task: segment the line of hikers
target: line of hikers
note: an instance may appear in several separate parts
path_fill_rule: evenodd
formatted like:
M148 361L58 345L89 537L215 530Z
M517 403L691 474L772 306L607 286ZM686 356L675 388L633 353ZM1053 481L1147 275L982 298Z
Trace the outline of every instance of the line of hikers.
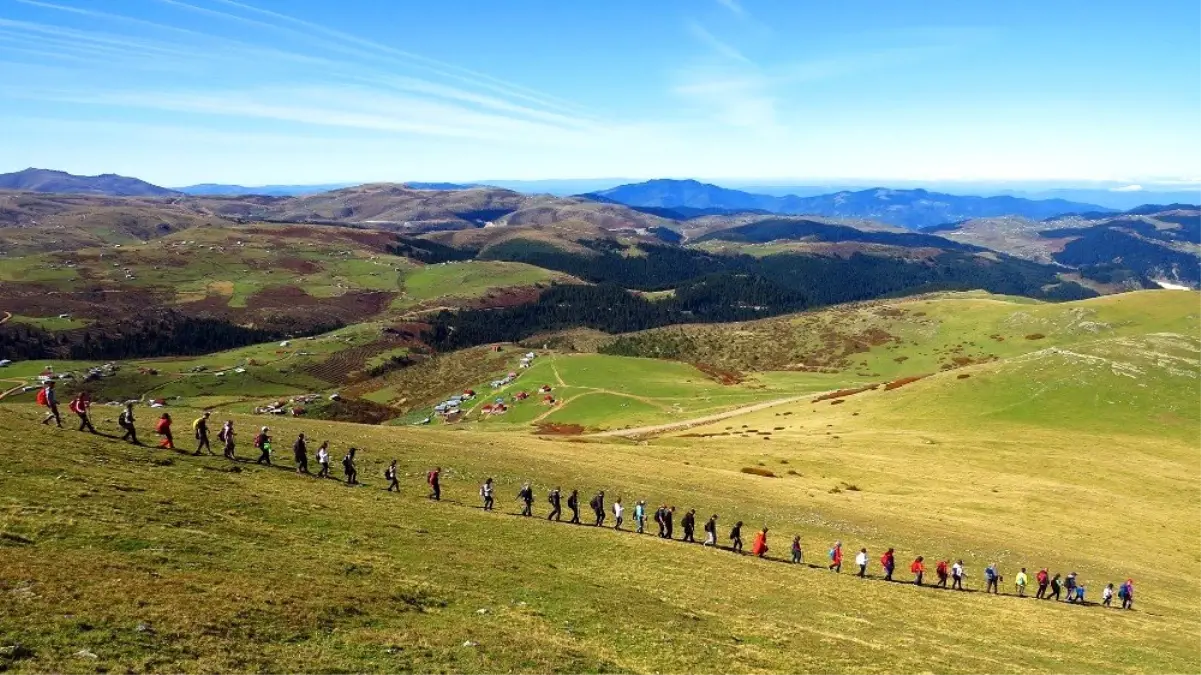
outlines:
M1046 567L1035 574L1036 598L1074 603L1085 603L1085 586L1079 582L1076 572L1051 576ZM966 569L961 559L953 563L942 559L935 564L936 588L965 589ZM1101 592L1101 605L1110 607L1115 596L1120 600L1122 609L1133 609L1134 587L1132 579L1128 579L1116 589L1111 582ZM653 514L659 538L674 540L676 507L663 503ZM205 450L213 456L208 427L212 412L206 411L191 423L198 457ZM71 400L69 409L80 418L79 430L98 433L90 421L90 397L83 391ZM251 445L260 453L255 463L271 466L273 450L269 426L262 426ZM37 403L50 409L42 424L53 420L62 427L54 391L54 381L49 381L39 392ZM292 447L297 473L310 475L308 441L301 432ZM233 420L227 420L217 434L226 459L235 460L236 434ZM126 403L117 423L125 432L121 439L139 445L134 424L133 403ZM359 485L355 446L351 447L341 461L346 485ZM589 501L595 527L604 527L608 514L603 490L596 493ZM163 412L154 429L161 438L160 448L175 449L169 413ZM517 494L521 516L532 517L535 497L531 483L525 482ZM546 495L550 508L546 520L562 521L563 491L556 487ZM317 449L315 458L319 468L316 478L331 478L329 442L325 441ZM696 509L689 509L680 519L683 542L695 543ZM718 548L718 515L713 513L703 525L704 538L701 545ZM493 511L495 506L495 483L489 476L479 488L483 511ZM985 568L986 593L998 594L1003 578L994 562ZM425 474L431 500L441 500L441 467L436 467ZM762 558L768 554L768 527L763 527L753 538L750 554ZM633 532L646 533L647 503L639 499L633 509ZM841 574L844 556L842 542L837 540L828 552L828 569ZM895 551L890 547L880 558L884 581L892 581L896 566ZM737 521L728 534L729 550L743 555L742 521ZM574 488L566 498L566 508L572 512L568 523L580 524L580 495ZM926 563L923 556L917 556L909 566L913 584L924 585ZM397 460L393 459L384 472L388 492L400 490ZM855 554L856 576L867 578L870 560L866 547ZM625 508L619 496L611 504L615 530L621 530L625 520ZM1014 585L1017 597L1027 597L1028 575L1024 566L1015 577ZM805 555L798 534L791 542L791 563L801 564Z

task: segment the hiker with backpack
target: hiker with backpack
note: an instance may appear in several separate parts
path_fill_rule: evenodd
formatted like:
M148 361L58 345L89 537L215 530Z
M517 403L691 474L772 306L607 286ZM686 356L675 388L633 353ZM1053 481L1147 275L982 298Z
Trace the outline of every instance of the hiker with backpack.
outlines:
M297 474L309 474L307 451L307 444L304 434L300 433L293 447L294 457L297 467Z
M343 459L342 463L347 485L353 486L358 484L357 477L357 468L355 464L355 460L357 449L351 446Z
M330 455L328 449L328 441L323 441L317 451L316 456L320 469L317 478L329 478Z
M169 413L163 412L155 428L156 433L162 437L158 447L165 449L175 449L173 442L173 438L171 430L172 421Z
M963 582L966 576L966 571L962 560L960 559L953 565L951 570L952 574L952 590L965 590L963 586Z
M210 455L214 455L210 443L207 423L212 413L206 410L202 415L195 420L192 425L194 436L197 441L197 449L193 454L197 456L201 455L202 449L206 449Z
M548 493L548 502L551 506L551 510L547 517L548 522L549 520L561 521L561 490L557 487Z
M665 509L663 518L664 522L665 538L670 540L673 539L674 529L674 516L675 506L670 506Z
M529 482L524 483L516 498L523 503L521 515L527 517L532 516L532 504L534 500L534 493Z
M90 413L91 401L89 393L84 391L76 395L69 404L69 410L78 416L80 421L78 431L84 431L85 429L94 434L98 433L90 421Z
M613 509L615 517L615 523L614 530L620 530L623 522L624 507L621 502L621 498L619 496L615 501L613 505Z
M865 578L869 559L868 553L866 548L861 548L860 552L857 553L855 562L859 569L858 574L859 578Z
M480 496L483 501L483 511L492 511L494 506L494 485L492 477L488 477L480 488Z
M258 464L271 465L271 438L269 434L269 427L263 426L260 432L255 438L253 442L253 446L260 451L260 455L256 462Z
M579 501L578 490L573 489L567 500L567 506L572 512L572 516L569 522L572 524L580 524L579 513Z
M436 501L440 501L441 492L440 481L441 467L436 467L427 474L427 483L429 486L430 490L429 499Z
M829 560L828 569L840 573L843 558L841 541L836 541L835 543L828 553Z
M1015 589L1016 587L1018 597L1026 597L1025 593L1028 582L1028 576L1027 578L1026 568L1022 567L1015 578Z
M393 459L388 467L385 468L384 477L389 483L386 491L391 492L393 491L400 492L400 485L398 479L397 464L397 460Z
M911 573L914 574L914 585L921 586L923 582L924 572L924 560L923 556L918 556L911 565Z
M218 434L218 438L223 444L223 456L228 459L235 460L235 439L234 422L231 420L226 420Z
M743 551L743 542L741 536L741 529L743 525L743 521L737 521L731 531L729 537L731 541L731 551L741 554Z
M1125 610L1133 610L1134 594L1133 580L1128 578L1120 587L1118 593L1118 597L1122 602L1121 607Z
M1075 603L1075 592L1077 585L1077 574L1073 571L1068 574L1064 581L1065 601L1069 603Z
M681 521L681 524L684 532L682 541L691 543L695 543L694 533L695 529L695 509L690 509L684 516Z
M713 514L704 526L705 538L703 545L717 547L717 543L716 539L718 514Z
M1062 587L1060 574L1056 573L1050 582L1050 592L1043 599L1059 601Z
M793 564L802 564L803 553L800 535L795 535L791 545L791 560Z
M948 564L947 560L939 560L936 566L936 576L938 577L938 581L936 587L947 589L947 580L949 575Z
M1039 572L1036 575L1036 579L1038 586L1036 594L1036 599L1043 599L1045 597L1049 583L1049 574L1047 568L1041 568Z
M986 580L986 593L999 594L999 584L1001 577L996 567L996 563L990 563L985 569L984 573Z
M57 397L55 391L55 381L51 379L46 381L44 385L38 392L36 399L38 405L48 408L48 412L42 421L43 426L53 420L59 428L63 427L57 403Z
M137 445L141 445L136 436L135 419L133 411L133 402L127 402L118 420L119 427L123 429L124 433L120 440L127 440L132 444Z
M892 581L892 575L895 568L895 556L894 549L890 548L881 556L881 563L885 573L884 581Z
M594 526L598 527L602 526L606 518L606 514L604 504L604 492L600 491L590 500L590 505L593 510L595 519Z
M765 557L769 549L767 542L768 527L763 527L756 535L753 541L752 548L752 555L761 558Z
M645 507L645 501L641 500L636 502L634 513L637 534L643 534L644 532L646 518Z

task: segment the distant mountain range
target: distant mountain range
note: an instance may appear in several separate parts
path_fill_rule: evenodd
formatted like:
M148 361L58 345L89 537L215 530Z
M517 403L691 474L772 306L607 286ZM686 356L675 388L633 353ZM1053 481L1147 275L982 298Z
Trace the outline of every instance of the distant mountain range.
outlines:
M50 193L89 194L128 197L137 197L178 196L179 192L154 185L139 179L110 174L105 174L94 176L79 176L60 171L32 168L12 173L0 174L0 189Z
M693 180L676 180L661 179L619 186L583 196L635 207L670 209L717 209L727 211L764 211L777 214L814 215L829 217L869 219L913 229L973 218L1013 215L1036 219L1044 219L1068 213L1112 211L1097 205L1057 199L1047 200L1031 200L1007 196L984 197L962 196L931 192L922 189L898 190L879 188L857 191L845 191L808 197L767 195L735 190Z
M253 195L276 196L296 196L314 194L351 186L353 183L322 184L308 185L278 185L244 186L232 184L217 184L207 183L175 188L180 192L190 195L199 196L236 196Z

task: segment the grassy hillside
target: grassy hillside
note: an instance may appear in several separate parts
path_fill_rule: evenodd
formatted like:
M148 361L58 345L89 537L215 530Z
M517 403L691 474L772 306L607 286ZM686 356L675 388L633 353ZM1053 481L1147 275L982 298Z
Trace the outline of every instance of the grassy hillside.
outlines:
M9 441L3 497L0 635L28 650L3 662L10 672L189 671L393 672L397 671L1050 672L1195 672L1198 668L1198 502L1196 446L1146 433L1096 436L1011 426L984 431L954 413L907 425L894 409L871 412L864 399L813 411L798 404L792 417L760 412L759 431L804 419L805 430L777 432L773 442L735 437L659 439L648 444L554 441L507 434L443 433L282 419L273 421L281 463L296 432L331 441L337 457L351 444L361 447L361 489L300 477L289 471L141 448L35 424L40 411L27 404L0 404L0 431ZM1135 613L919 588L780 563L793 534L801 535L808 561L820 568L830 542L841 538L849 550L895 547L903 569L914 555L963 557L977 590L983 565L998 560L1010 581L1018 565L1078 571L1095 599L1102 583L1133 575L1140 589ZM522 481L533 480L543 515L545 490L554 485L624 497L720 513L723 538L734 519L771 527L772 560L757 560L656 538L514 517L513 495ZM426 501L420 475L434 464L444 467L444 503ZM497 479L498 512L479 512L475 487L487 475ZM402 493L386 494L379 472L393 456L401 460ZM237 416L244 457L255 419ZM761 462L782 477L766 478L740 472ZM918 399L916 386L895 392ZM182 428L191 415L176 411Z
M443 263L418 267L405 274L401 282L401 294L393 304L396 309L485 300L505 289L512 297L509 302L529 301L537 292L533 287L554 282L579 282L568 275L554 272L530 265L497 261L465 261Z
M1196 334L1199 314L1197 293L1176 291L1142 291L1067 303L1040 303L1028 299L977 293L954 293L908 299L864 303L758 321L718 325L669 327L622 336L603 350L613 353L678 359L740 371L793 370L847 374L884 379L936 372L979 362L1008 358L1055 346L1079 345L1103 338L1133 337L1159 332Z

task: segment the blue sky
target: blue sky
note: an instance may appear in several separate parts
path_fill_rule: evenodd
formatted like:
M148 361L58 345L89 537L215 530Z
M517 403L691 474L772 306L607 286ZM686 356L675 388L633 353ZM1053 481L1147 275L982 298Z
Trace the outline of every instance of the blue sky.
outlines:
M0 0L0 172L34 166L84 173L117 172L172 186L206 181L251 184L373 181L647 177L797 181L1114 181L1154 185L1201 181L1201 4L1195 0L955 2L685 0L368 2L352 0Z

